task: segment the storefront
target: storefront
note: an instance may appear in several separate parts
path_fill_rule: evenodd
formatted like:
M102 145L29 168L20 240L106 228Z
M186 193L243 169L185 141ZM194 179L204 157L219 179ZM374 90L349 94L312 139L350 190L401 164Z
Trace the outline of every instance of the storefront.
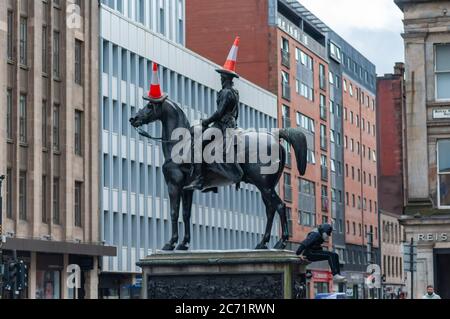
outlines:
M312 275L310 285L310 293L311 299L314 299L317 294L328 293L332 292L333 284L333 277L330 271L316 270L312 270Z
M450 261L450 215L436 215L438 216L417 218L404 216L400 221L405 228L406 239L409 243L412 237L417 247L417 270L414 277L414 298L420 299L426 292L427 285L433 285L437 293L444 299L450 299L450 273L449 269ZM411 277L409 271L407 274L407 288L408 294L411 290Z

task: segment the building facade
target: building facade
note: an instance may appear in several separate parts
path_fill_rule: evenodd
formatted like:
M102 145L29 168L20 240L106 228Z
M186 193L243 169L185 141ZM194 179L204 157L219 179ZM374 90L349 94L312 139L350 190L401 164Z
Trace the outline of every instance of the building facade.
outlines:
M185 48L185 0L159 1L102 1L100 9L100 71L101 85L100 112L102 121L101 134L102 138L100 179L101 187L101 238L107 243L118 247L118 257L104 257L99 287L101 298L124 298L133 297L132 287L138 287L140 270L135 263L153 251L162 248L171 235L168 196L161 167L164 162L160 144L140 137L127 122L144 104L142 97L147 92L150 81L151 61L160 64L160 80L164 91L183 108L192 124L212 114L216 109L217 92L220 88L220 76L214 71L219 66ZM214 250L235 249L252 249L258 244L265 229L266 213L259 193L254 186L246 185L237 192L231 187L221 189L218 194L195 194L192 215L192 249L210 249ZM242 128L269 129L277 127L277 97L244 79L240 79L235 82L241 98L239 124ZM229 43L220 50L220 64L224 63L233 41L221 36L221 42ZM144 128L153 136L161 136L161 123L155 123ZM274 227L271 245L275 244L278 237L279 222Z
M380 226L381 264L383 279L383 297L389 299L399 298L401 294L407 294L405 287L406 279L403 269L403 258L402 254L403 234L402 227L399 223L399 219L402 215L405 200L404 191L404 177L405 157L403 152L405 119L405 88L404 73L405 69L403 63L395 63L394 74L387 74L377 78L377 125L379 150L378 155L378 192L380 216Z
M380 242L381 248L381 265L382 283L383 299L399 299L403 293L405 297L407 296L406 283L406 274L404 273L402 244L404 239L403 227L399 224L399 216L396 214L389 213L380 209L380 221L381 229L380 234L381 238Z
M105 247L100 241L98 206L99 162L98 151L99 147L98 64L98 5L91 1L33 1L0 1L0 42L5 49L0 51L0 97L2 108L0 115L3 124L0 129L0 173L6 176L2 193L4 206L3 215L3 233L7 238L3 247L4 261L12 260L15 254L29 266L28 290L21 293L21 297L35 299L73 298L74 291L67 286L67 266L74 263L82 267L81 288L77 292L77 298L97 298L99 257L105 255L115 255L115 247Z
M450 1L430 1L396 0L395 2L404 13L404 25L406 94L405 128L406 132L404 151L406 159L405 175L406 177L404 190L406 199L404 215L400 221L405 228L407 242L414 240L418 247L416 279L413 284L414 290L413 298L419 298L425 293L427 284L434 284L437 292L444 298L450 298L450 278L448 270L450 259L450 197L449 193L450 151L450 97L448 88L450 84L450 32L448 28L450 21L449 13Z
M377 177L376 154L375 77L375 66L366 59L296 0L243 1L220 1L192 0L187 5L187 47L217 62L222 58L216 52L224 49L223 37L231 39L238 34L242 40L239 73L272 92L278 96L279 127L293 126L302 128L308 140L308 171L302 178L290 161L287 165L281 191L291 213L292 249L317 225L326 222L334 223L333 249L341 256L341 264L358 265L354 267L343 267L358 272L358 283L361 289L364 285L363 274L367 266L366 249L367 241L363 231L374 234L373 246L378 248ZM315 278L327 278L319 273L311 282L311 292L323 292L346 287L332 287L332 282L313 282ZM313 264L315 271L328 271L328 264ZM351 235L352 223L361 228L360 232ZM350 122L350 115L345 118L344 105L353 116ZM354 146L350 151L350 143L345 144L345 133ZM355 204L351 205L351 200L346 201L346 191L350 199L355 196ZM353 89L351 97L344 83ZM356 206L356 198L360 198L360 206ZM345 170L347 160L349 169ZM351 175L352 167L355 174ZM374 255L372 262L377 260Z

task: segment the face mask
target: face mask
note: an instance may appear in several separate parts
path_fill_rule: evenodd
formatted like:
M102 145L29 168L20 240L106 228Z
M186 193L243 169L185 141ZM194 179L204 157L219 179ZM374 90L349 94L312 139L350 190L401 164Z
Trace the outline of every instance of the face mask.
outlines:
M329 237L326 233L323 233L322 235L322 239L325 241L327 241Z
M428 295L431 296L433 295L433 292L428 292Z

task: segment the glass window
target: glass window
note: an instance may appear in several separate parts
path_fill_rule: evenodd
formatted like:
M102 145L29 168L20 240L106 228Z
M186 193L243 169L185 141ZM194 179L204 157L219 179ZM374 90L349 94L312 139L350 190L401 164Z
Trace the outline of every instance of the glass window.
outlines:
M443 45L436 45L436 63L435 67L436 77L436 98L439 100L450 100L450 89L449 91L450 83L450 44Z
M438 189L439 193L439 207L450 207L450 140L439 140L438 143L438 177L439 185Z
M20 21L20 60L19 60L22 65L27 65L27 18L21 16Z
M36 299L60 299L60 271L54 270L45 271L37 270L36 273Z
M19 132L20 134L19 138L20 142L25 143L27 142L27 109L26 111L27 105L27 98L25 95L21 95L20 98L19 128Z
M55 78L59 78L60 74L60 40L59 36L60 36L59 32L54 31L53 48L53 73Z

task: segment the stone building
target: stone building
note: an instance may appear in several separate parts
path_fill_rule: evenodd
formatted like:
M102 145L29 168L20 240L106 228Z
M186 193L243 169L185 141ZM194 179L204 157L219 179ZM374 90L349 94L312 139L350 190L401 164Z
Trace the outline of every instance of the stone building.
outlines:
M0 2L0 104L2 108L0 114L0 175L6 175L3 190L3 233L7 238L3 250L5 262L15 255L29 265L28 291L23 291L21 297L45 299L73 298L74 291L67 287L67 265L76 264L81 267L81 287L76 294L80 298L97 298L99 255L115 255L115 248L107 247L100 243L99 230L99 164L98 41L98 4L94 1L58 1L4 0Z
M450 298L450 274L448 270L450 263L450 93L450 1L424 0L394 0L404 14L404 35L406 62L405 66L406 86L406 139L404 152L407 159L405 170L405 216L400 220L406 231L406 240L414 239L418 246L417 269L413 298L417 298L424 294L427 284L434 284L438 294L445 298Z

